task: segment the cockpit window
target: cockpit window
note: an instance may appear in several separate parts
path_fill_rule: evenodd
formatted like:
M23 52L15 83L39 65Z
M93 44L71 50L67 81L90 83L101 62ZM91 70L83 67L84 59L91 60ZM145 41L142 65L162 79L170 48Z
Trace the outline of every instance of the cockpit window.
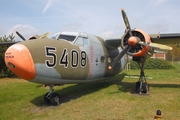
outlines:
M77 37L76 36L68 35L59 34L61 35L58 37L58 41L59 39L63 39L73 42L71 41L75 41L73 40Z
M84 46L88 46L88 39L87 38L83 38L83 42Z
M81 32L69 31L65 31L63 32L59 32L52 36L54 37L51 38L58 40L66 40L72 42L72 43L77 45L88 46L88 38L87 34Z
M74 44L76 45L87 46L88 46L88 39L84 37L78 37Z
M57 41L59 34L55 34L52 38L52 39L56 39Z

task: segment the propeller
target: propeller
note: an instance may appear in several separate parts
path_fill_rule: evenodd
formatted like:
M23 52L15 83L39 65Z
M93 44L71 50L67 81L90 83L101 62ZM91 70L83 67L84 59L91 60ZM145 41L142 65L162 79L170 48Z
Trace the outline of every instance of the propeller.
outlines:
M108 67L108 69L112 69L112 66L113 68L115 64L128 52L131 47L132 46L129 45L125 46L125 47L117 56L113 61ZM133 36L132 33L130 25L126 14L123 8L121 8L121 11L122 15L126 28L126 32L128 32L131 37L130 38ZM130 42L131 40L134 45L134 40L133 42L134 39L134 37L132 41L131 39ZM129 42L129 41L128 39L128 44Z
M173 48L169 46L155 43L148 42L146 43L140 41L137 43L142 45L151 47L165 50L172 50Z
M142 39L137 36L134 36L131 29L129 21L125 12L123 8L121 8L121 11L122 15L126 28L126 33L130 34L129 35L129 39L128 37L127 43L123 49L112 62L108 67L108 69L112 69L125 54L129 51L136 48L137 46L141 45L142 48L142 46L147 47L147 46L150 47L157 48L167 50L172 50L172 47L171 47L164 45L158 44L156 43L146 42L146 40L149 41L150 41L150 39L149 35L148 35L142 31L139 31L146 36L143 37L145 37L145 42L144 42L140 40ZM133 55L132 53L131 55Z
M18 36L24 41L26 41L26 39L17 31L15 31Z
M131 37L132 35L132 33L130 25L126 14L123 7L122 9L121 7L121 11L122 15L126 28L126 33L128 31L130 35Z
M117 56L110 65L109 67L108 65L108 69L112 69L113 66L114 68L114 66L126 53L130 48L129 46L126 46Z
M39 37L39 39L42 39L46 37L51 33L49 32L48 32L44 34Z
M44 34L39 37L38 39L42 39L46 37L51 33L49 32L48 32ZM17 31L15 31L18 36L24 41L26 41L26 39ZM32 39L37 39L37 37L36 37ZM32 38L31 36L29 39Z

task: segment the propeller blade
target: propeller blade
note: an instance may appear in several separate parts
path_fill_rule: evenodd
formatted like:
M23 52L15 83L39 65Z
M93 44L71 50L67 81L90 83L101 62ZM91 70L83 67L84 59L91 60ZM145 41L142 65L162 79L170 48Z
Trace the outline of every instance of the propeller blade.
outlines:
M131 47L127 45L117 56L113 61L108 68L111 69L113 69L111 68L115 66L114 65L118 63L118 62L126 53L130 48Z
M26 41L26 40L17 30L16 33L22 40Z
M128 51L129 51L131 47L128 45L117 55L117 56L108 67L108 69L113 69L111 68L115 66L114 65L118 63L118 62L127 52ZM132 33L130 25L126 14L123 8L121 10L123 19L126 27L126 31L124 32L128 32L131 38L133 36ZM132 39L133 43L131 44L134 44L134 39L133 41Z
M46 33L39 37L39 39L42 39L46 37L51 33L49 32Z
M130 25L126 14L123 7L122 9L121 7L121 10L123 18L126 28L128 31L130 35L131 37L132 35L132 33Z
M141 41L140 41L137 43L145 46L150 46L151 47L160 49L165 50L172 50L173 48L169 46L156 43L145 43Z

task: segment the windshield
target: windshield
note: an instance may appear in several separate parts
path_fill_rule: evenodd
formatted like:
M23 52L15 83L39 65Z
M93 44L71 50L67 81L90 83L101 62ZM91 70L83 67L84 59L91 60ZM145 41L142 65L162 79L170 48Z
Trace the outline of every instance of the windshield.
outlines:
M59 39L63 39L73 42L71 41L75 41L73 40L77 37L76 36L68 35L59 34L61 35L58 37L58 41Z
M51 38L58 40L66 40L71 42L75 41L78 37L79 36L87 38L87 35L84 33L73 31L62 31L64 32L59 32L52 36L54 37Z
M57 41L57 39L59 35L60 34L55 34L52 38L52 39L56 39Z

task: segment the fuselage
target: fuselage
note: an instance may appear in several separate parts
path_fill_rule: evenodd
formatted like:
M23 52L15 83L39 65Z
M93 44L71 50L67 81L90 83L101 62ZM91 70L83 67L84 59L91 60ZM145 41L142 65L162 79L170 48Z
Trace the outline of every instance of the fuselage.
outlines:
M118 48L112 51L107 48L104 43L104 40L100 37L84 33L74 32L65 32L67 33L56 35L56 39L51 39L47 38L41 39L30 40L14 44L8 48L5 54L5 62L8 68L18 76L29 81L42 84L55 84L76 83L89 82L99 80L111 76L113 76L121 72L127 62L125 57L122 57L120 61L116 65L113 69L108 69L108 66L114 58L114 56L111 56L110 53L117 54L121 51L121 48Z

